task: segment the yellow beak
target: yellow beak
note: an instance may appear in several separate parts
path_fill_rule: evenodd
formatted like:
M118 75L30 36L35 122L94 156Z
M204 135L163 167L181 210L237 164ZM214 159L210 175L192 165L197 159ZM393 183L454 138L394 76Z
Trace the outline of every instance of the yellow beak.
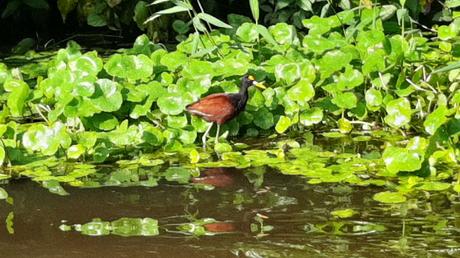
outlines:
M267 87L263 84L265 83L261 82L253 81L253 85L257 87L262 89L266 89Z

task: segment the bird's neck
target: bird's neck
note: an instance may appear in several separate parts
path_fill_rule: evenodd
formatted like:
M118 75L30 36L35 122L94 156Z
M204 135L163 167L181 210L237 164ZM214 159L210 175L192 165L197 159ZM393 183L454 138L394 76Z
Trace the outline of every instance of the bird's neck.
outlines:
M238 93L240 96L240 98L238 102L238 109L240 109L242 110L245 106L247 102L248 98L248 86L243 85L240 89L239 93Z

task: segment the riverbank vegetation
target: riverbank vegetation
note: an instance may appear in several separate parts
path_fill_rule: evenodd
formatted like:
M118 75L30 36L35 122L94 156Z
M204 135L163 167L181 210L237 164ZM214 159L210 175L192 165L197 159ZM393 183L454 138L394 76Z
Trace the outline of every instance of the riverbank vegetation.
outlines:
M121 167L158 167L147 176L150 185L162 178L185 182L197 173L195 168L221 166L248 167L271 166L285 173L307 176L310 183L339 182L362 185L373 184L387 187L374 199L384 202L403 202L414 190L435 191L446 190L460 191L458 180L458 136L460 131L459 46L460 20L456 18L455 1L447 1L446 6L435 19L442 21L429 27L420 24L416 19L429 5L412 1L375 5L369 0L358 5L343 1L337 6L321 0L320 14L303 6L289 18L270 14L271 1L261 1L261 12L258 1L250 1L251 17L230 14L226 22L193 7L188 1L171 1L176 4L145 16L141 26L149 26L157 20L174 13L190 13L190 17L173 23L179 42L173 50L153 41L146 35L139 36L131 47L117 50L111 53L89 50L70 40L66 47L54 52L27 51L22 57L33 61L18 65L12 57L4 58L0 68L1 106L0 121L2 180L24 175L51 187L59 186L59 182L81 185L104 164L115 162ZM204 151L194 144L209 124L184 112L185 106L205 95L217 92L237 92L241 76L250 73L269 87L265 91L251 89L247 110L223 127L222 141ZM378 145L361 153L340 153L317 149L313 146L312 138L340 138L356 141L378 141ZM280 5L281 0L275 6L288 16L290 7ZM253 146L243 143L254 140L271 143ZM179 165L162 171L162 164ZM91 14L87 20L94 22L95 16Z

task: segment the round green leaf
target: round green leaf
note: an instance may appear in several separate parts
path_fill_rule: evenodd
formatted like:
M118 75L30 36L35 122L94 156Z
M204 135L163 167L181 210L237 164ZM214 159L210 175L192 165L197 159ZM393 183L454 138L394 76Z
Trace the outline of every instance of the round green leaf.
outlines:
M295 63L290 63L284 64L286 63L282 63L275 66L275 76L278 82L279 81L283 81L287 83L285 84L291 84L299 79L301 75L301 70L299 65Z
M290 118L285 116L281 116L276 125L275 128L276 131L281 134L285 132L291 125L292 123Z
M167 67L169 71L174 71L179 67L186 63L187 61L187 57L184 53L176 51L174 52L168 53L162 56L160 60L161 65L163 65Z
M23 114L23 110L27 99L29 95L30 90L28 86L23 80L10 79L5 82L3 86L6 91L10 92L7 101L7 106L9 107L10 111L13 116L20 116Z
M353 125L350 122L350 121L344 118L340 118L338 121L339 131L344 134L349 132L353 129Z
M92 122L95 127L101 130L109 131L115 129L118 125L119 123L117 118L111 114L106 113L102 113L100 114L96 114L92 117L90 121Z
M313 108L303 111L300 115L300 123L304 125L305 126L310 126L314 124L316 124L322 121L323 117L323 111L322 109L317 107L313 107Z
M232 152L232 148L230 144L226 143L218 143L214 146L214 150L218 153Z
M282 45L287 44L289 45L294 43L298 41L296 33L294 26L286 24L287 23L276 23L278 24L269 27L269 30L273 37L278 43Z
M374 195L373 198L374 200L382 203L393 204L398 203L402 203L406 201L406 197L400 193L399 192L395 192L385 191L386 192L381 192Z
M378 110L382 104L383 103L383 99L382 95L380 91L374 88L370 88L370 89L366 91L365 95L366 105L370 110Z
M303 42L303 46L307 49L305 50L311 51L317 54L321 54L326 51L332 49L334 49L336 46L333 41L327 39L319 35L309 36L311 35L304 37Z
M386 166L387 170L393 174L395 174L401 171L415 171L420 169L423 161L423 159L418 152L404 148L396 147L392 146L388 146L382 154L382 158Z
M245 22L237 29L236 34L243 42L254 42L257 40L259 33L258 35L257 29L255 24Z
M163 143L164 139L163 135L160 129L157 128L150 125L149 125L144 128L142 137L144 141L151 145L155 146L159 146Z
M272 113L268 111L269 110L264 107L260 109L259 109L254 117L254 124L260 128L267 130L267 129L271 128L274 124L274 118Z
M177 115L183 112L184 109L186 105L184 102L184 98L181 96L171 95L167 94L169 95L162 96L158 98L157 104L160 109L161 112L165 114L172 115Z
M85 149L82 145L78 144L68 147L70 148L68 149L67 150L67 157L73 159L78 159L81 155L85 153Z
M119 89L118 88L118 83L107 79L98 79L96 82L96 90L94 95L92 96L91 101L94 106L100 110L106 112L110 112L117 111L121 106L123 99Z
M321 78L326 78L333 74L335 72L340 70L351 62L352 58L352 54L350 53L344 53L343 51L339 50L334 50L332 51L328 51L319 61L319 69L321 74Z
M302 79L298 82L292 87L287 91L287 96L292 100L296 101L300 103L304 103L308 101L314 97L315 93L315 91L311 83L310 83L306 80Z
M351 109L357 106L357 97L351 92L346 92L344 93L339 93L331 100L332 102L333 103L339 107L345 109Z
M388 102L386 106L387 115L384 119L387 124L393 127L398 128L408 124L409 123L411 119L412 111L410 106L410 102L405 98L400 98Z
M167 117L167 121L168 127L175 128L182 128L186 126L187 126L187 119L185 115L181 115L183 116L169 116Z
M432 135L434 135L438 128L442 125L447 122L447 116L449 111L448 110L446 106L439 106L439 107L427 116L423 124L425 128L425 131Z
M92 51L86 53L75 59L69 62L69 67L72 72L80 72L84 75L96 75L102 70L103 64L102 60L99 58L96 51Z
M331 216L332 215L336 217L343 218L347 218L351 217L356 214L356 213L357 212L352 209L343 209L341 210L335 210L331 212Z

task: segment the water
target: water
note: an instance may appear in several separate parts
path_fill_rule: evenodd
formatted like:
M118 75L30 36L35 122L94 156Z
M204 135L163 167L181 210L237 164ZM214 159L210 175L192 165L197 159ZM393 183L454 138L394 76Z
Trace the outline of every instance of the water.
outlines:
M251 171L218 168L203 170L201 179L194 181L216 185L214 190L202 190L185 185L162 182L156 187L109 187L85 189L65 187L70 196L54 195L30 180L14 181L4 187L14 200L13 206L2 201L0 208L2 222L10 214L14 214L9 233L5 223L0 230L0 248L3 257L154 257L390 257L429 257L460 256L459 212L460 208L458 197L444 194L425 195L401 205L383 205L372 200L372 195L381 190L377 187L354 187L342 184L308 185L303 177L283 175L274 171ZM101 236L89 236L75 230L63 231L61 225L85 224L98 217L103 221L113 221L122 218L152 218L158 220L159 234L155 236L120 236L109 233ZM214 218L216 222L205 224L208 235L196 236L184 230L179 230L180 226L203 218ZM357 214L349 218L342 219L331 216L330 211L352 208Z

